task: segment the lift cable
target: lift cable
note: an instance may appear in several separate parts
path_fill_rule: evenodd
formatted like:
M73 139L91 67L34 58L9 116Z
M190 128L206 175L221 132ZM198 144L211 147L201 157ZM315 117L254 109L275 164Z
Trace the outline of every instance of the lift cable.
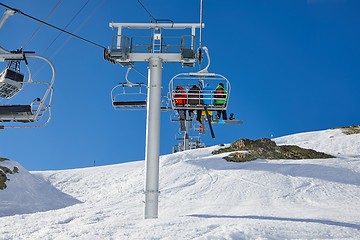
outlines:
M74 37L91 44L101 48L104 49L106 49L107 48L103 46L94 42L79 36L70 32L53 25L48 23L44 21L27 14L17 9L15 9L2 3L0 3L0 5L6 8L10 9L27 17L34 20L44 24L50 27L54 28L58 30Z
M26 48L30 43L36 35L40 30L42 28L43 24L40 24L37 28L28 39L23 45L24 48ZM63 2L65 0L59 0L58 2L53 8L50 12L45 18L45 20L46 20L53 15L58 8Z
M82 21L82 22L74 31L74 33L76 33L92 18L99 10L102 6L108 0L102 0L91 13L91 14L88 15L86 19ZM55 51L49 58L49 60L53 59L66 45L70 40L71 36L69 36L69 38L64 41L62 45L58 47ZM34 76L37 76L41 70L47 65L43 65L40 69L38 69ZM50 46L44 51L43 51L42 55L46 53L46 52Z
M141 2L142 1L138 0L137 1L142 7L149 15L156 23L157 21L157 20L147 9Z
M137 1L141 6L148 14L153 20L155 23L162 22L172 22L170 23L174 24L173 20L169 19L158 19L153 16L150 12L144 5L140 0L137 0Z
M63 29L66 30L67 28L75 19L81 12L90 1L91 0L87 0L85 3L79 10L70 20L65 26ZM44 51L44 53L48 51L46 50L50 50L49 49L61 35L63 33L61 32L60 32L49 45Z
M69 36L69 38L65 41L64 41L62 45L58 47L55 51L49 58L49 60L53 59L61 50L70 40L71 36ZM74 20L80 13L89 2L91 0L87 0L85 3L71 19L67 24L64 29L66 29ZM78 31L82 26L83 24L89 20L100 7L101 7L102 3L100 3L93 12L93 13L90 14L77 29L75 29L74 33L78 32ZM48 46L46 49L42 51L42 55L44 55L55 42L60 36L62 33L61 31L53 40ZM43 64L41 68L35 73L35 76L47 65ZM102 2L106 1L107 0L103 0Z
M102 0L91 13L92 14L89 14L87 18L83 21L82 22L74 31L76 33L93 17L98 10L107 0ZM53 59L60 51L70 40L70 36L62 45L63 46L59 46L59 48L53 53L49 59Z
M146 80L147 77L137 69L136 69L134 64L131 64L131 68L141 76L145 78Z

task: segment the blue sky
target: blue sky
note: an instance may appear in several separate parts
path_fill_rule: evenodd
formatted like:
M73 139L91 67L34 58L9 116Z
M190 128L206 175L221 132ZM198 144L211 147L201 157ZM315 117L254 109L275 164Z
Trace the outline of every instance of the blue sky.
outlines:
M231 142L240 138L276 137L301 132L319 130L342 126L359 124L360 82L360 2L353 0L257 0L227 1L204 0L204 17L203 44L209 48L211 59L210 71L227 76L231 83L232 89L228 112L234 112L236 118L244 121L244 125L214 125L216 139L211 139L210 135L202 136L202 140L208 145ZM111 106L110 91L117 83L124 81L126 68L104 61L102 49L74 38L45 26L29 41L39 23L18 14L11 17L0 31L0 46L11 51L22 46L50 59L55 66L57 73L52 110L54 114L49 125L41 129L10 129L0 131L0 155L17 161L30 170L65 169L92 166L95 159L97 165L103 165L144 159L146 111L116 111ZM28 14L44 20L57 3L62 3L46 21L106 47L111 45L113 30L108 27L109 22L148 22L152 20L136 0L112 1L101 0L57 1L34 0L30 2L25 1L0 1ZM176 22L199 22L199 1L189 0L176 0L169 2L157 0L141 0L156 19L170 19ZM163 112L161 119L161 154L170 153L179 125L170 121L170 112ZM172 76L188 70L175 63L164 63L163 84L165 89ZM144 64L136 64L136 68L146 76L148 67ZM132 73L133 82L147 81L140 74ZM34 62L32 69L43 69L41 64ZM74 20L70 20L82 9ZM0 63L0 67L5 67L5 63Z

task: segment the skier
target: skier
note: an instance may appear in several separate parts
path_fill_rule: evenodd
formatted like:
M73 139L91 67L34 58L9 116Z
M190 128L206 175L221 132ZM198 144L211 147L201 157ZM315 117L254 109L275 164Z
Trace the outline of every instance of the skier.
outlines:
M188 101L189 105L198 106L203 104L202 95L199 87L195 85L194 85L190 88L188 96ZM196 119L201 125L201 114L202 110L198 110L200 109L196 110L196 115L197 115ZM193 112L193 110L189 110L192 112Z
M215 98L214 103L216 105L225 107L226 106L227 96L227 92L225 88L224 87L223 83L219 83L215 91L214 98ZM217 113L216 118L219 119L220 119L221 115L223 120L227 120L227 114L225 109L221 110L218 110Z
M185 91L182 86L177 86L175 92L175 93L173 96L175 106L183 106L186 104L187 100L187 96ZM186 114L186 110L184 109L177 109L179 115L180 125L180 131L186 131L185 122Z

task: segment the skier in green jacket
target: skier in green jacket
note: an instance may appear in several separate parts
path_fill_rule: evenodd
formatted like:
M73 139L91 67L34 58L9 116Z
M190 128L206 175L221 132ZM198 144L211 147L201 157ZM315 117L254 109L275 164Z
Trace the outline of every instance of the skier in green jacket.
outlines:
M214 104L220 106L218 105L226 106L227 96L227 92L225 88L224 87L223 83L219 83L215 91L214 95L215 101L214 99ZM225 109L223 110L218 110L217 113L216 118L219 119L220 119L221 115L223 120L227 120L227 114Z

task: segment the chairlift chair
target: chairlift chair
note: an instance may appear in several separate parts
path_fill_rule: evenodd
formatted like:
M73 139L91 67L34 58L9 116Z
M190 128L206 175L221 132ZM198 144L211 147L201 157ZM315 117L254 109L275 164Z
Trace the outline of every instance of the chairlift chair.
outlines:
M205 115L208 123L212 138L216 138L212 127L212 123L239 124L243 122L236 120L217 120L213 121L211 114L212 111L220 111L227 110L228 102L230 98L231 88L229 80L222 75L216 73L212 73L208 71L210 64L210 56L207 47L202 47L199 51L204 50L207 58L207 66L198 72L190 72L177 74L169 82L169 94L171 101L173 110L178 110L197 111L197 114ZM223 85L224 91L220 93L216 90L221 83ZM204 122L205 122L202 116L202 129L199 133L204 133L205 127ZM181 86L185 91L179 94L178 86ZM193 85L198 86L197 90L192 89ZM184 94L186 101L177 101L183 99L184 99Z
M190 110L203 110L206 105L209 111L223 110L227 110L227 105L230 95L231 88L230 83L225 77L219 74L211 73L181 73L175 76L170 80L169 85L169 91L171 98L172 108L175 110L181 109ZM224 94L224 104L219 105L215 104L215 100L220 98L215 98L215 90L219 83L223 84L226 91L226 97ZM180 105L176 105L176 100L179 98L175 88L178 86L182 86L185 91L186 99L186 104ZM200 96L194 96L191 92L191 87L195 85L200 87ZM205 84L209 84L213 89L201 89L200 85ZM190 104L188 100L197 100L197 104Z
M203 148L207 146L201 141L201 137L199 136L188 136L188 141L189 139L188 146L188 150ZM173 146L172 149L172 153L183 151L187 150L185 148L184 138L185 136L178 133L175 137L175 138L178 142L178 144Z
M172 108L175 110L181 109L188 110L204 110L205 106L209 111L226 110L228 101L230 97L231 87L230 83L228 79L222 75L214 73L209 73L208 69L210 65L210 59L207 48L203 47L207 56L208 62L207 66L203 69L198 72L192 72L182 73L178 74L171 79L169 83L169 95L172 101ZM181 86L185 90L186 98L186 103L181 105L176 104L176 100L179 99L179 95L176 91L176 86ZM219 83L222 83L226 91L226 95L222 98L215 95L215 90ZM197 95L191 94L191 87L195 85L200 88L200 94ZM224 100L224 104L216 104L215 100ZM195 102L191 100L197 100L195 105L194 103L190 104L190 102ZM205 88L208 84L211 88Z
M203 148L207 146L201 141L201 140L200 136L191 136L190 139L189 143L189 147L190 149L194 149Z
M1 74L0 91L1 93L0 100L8 99L11 98L11 104L0 104L0 121L4 125L0 125L0 129L11 128L37 128L42 127L48 124L51 118L51 105L53 93L53 86L55 78L55 69L51 62L46 58L39 56L32 55L26 57L40 59L45 61L50 65L52 72L52 77L50 81L46 82L32 81L30 71L29 74L29 81L23 81L24 75L16 70L13 69L8 66ZM21 98L15 95L21 92L25 95L30 95L29 92L23 93L25 87L29 91L35 90L43 92L41 97L35 97L28 101L23 103ZM12 86L14 90L10 91L6 90L10 88L5 84L8 84Z
M111 91L111 96L112 104L115 109L122 109L131 110L146 109L147 105L147 85L143 83L133 83L128 80L128 75L131 69L131 67L127 69L126 78L126 82L120 83L114 87Z

